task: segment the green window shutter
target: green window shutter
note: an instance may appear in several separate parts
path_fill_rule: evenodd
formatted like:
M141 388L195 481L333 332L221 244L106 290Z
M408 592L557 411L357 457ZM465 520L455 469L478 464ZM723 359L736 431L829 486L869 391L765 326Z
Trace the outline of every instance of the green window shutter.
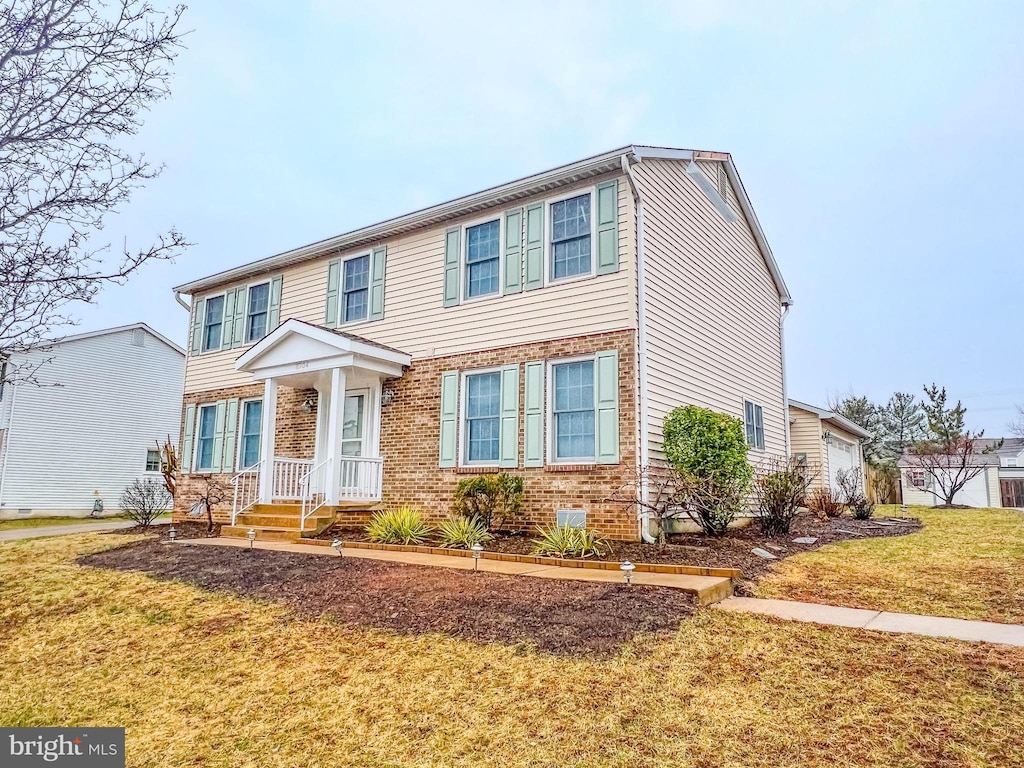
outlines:
M276 329L280 322L280 313L283 285L283 277L277 276L272 279L270 283L267 328L267 334Z
M329 262L328 267L327 289L326 294L325 326L332 328L337 326L339 314L340 284L341 276L341 259L336 259Z
M185 412L179 464L183 472L188 473L192 471L193 467L193 446L196 415L196 407L193 403L185 406Z
M519 365L504 366L501 371L499 438L499 466L503 468L518 468L519 420Z
M439 450L439 467L456 467L457 402L458 398L458 371L447 371L442 374L441 381L440 445Z
M619 464L618 393L619 382L618 369L618 354L615 350L598 353L595 357L596 413L596 462L603 464Z
M221 348L226 349L232 347L236 295L236 291L232 289L226 292L224 298L221 337Z
M372 249L370 270L371 276L369 298L369 310L368 319L372 321L382 319L384 315L384 302L386 251L386 245Z
M504 294L522 292L522 222L523 212L521 208L505 212L504 274Z
M618 209L618 182L614 180L597 186L596 191L597 201L596 205L597 215L597 248L596 271L598 275L617 272L619 267L618 248L617 217Z
M526 207L525 268L525 290L530 290L542 287L544 283L543 251L544 247L544 203L539 203Z
M221 472L226 416L226 401L222 400L216 402L214 435L213 442L213 465L211 469L212 472Z
M230 398L225 401L226 415L224 429L224 436L221 462L222 470L226 472L233 471L235 464L235 453L237 422L240 401L236 398Z
M234 309L230 322L230 327L227 331L230 337L230 346L235 347L241 347L245 341L245 324L247 308L248 289L245 287L235 290ZM226 319L226 327L227 327L228 320ZM226 309L226 317L228 312ZM230 296L231 292L227 294Z
M443 303L445 307L459 304L460 291L460 261L461 227L453 227L446 230L445 239L445 254L443 287L444 293Z
M202 348L202 336L203 322L205 310L205 298L193 299L193 310L191 340L191 354L196 355L200 353Z
M524 450L525 454L524 467L539 467L544 465L544 391L545 363L541 361L525 363L524 374L525 379L524 430Z

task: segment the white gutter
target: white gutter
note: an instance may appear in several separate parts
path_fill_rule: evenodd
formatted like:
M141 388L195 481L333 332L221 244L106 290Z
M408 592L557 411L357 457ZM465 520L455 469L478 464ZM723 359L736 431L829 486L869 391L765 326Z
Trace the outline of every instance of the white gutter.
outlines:
M181 293L177 291L174 292L174 297L177 303L187 311L191 314L191 306L183 301L181 297Z
M648 392L647 337L646 278L644 251L644 211L643 198L632 172L627 153L621 156L621 166L629 181L637 209L636 239L637 243L638 348L637 353L637 362L639 374L639 404L640 416L639 423L640 437L638 470L641 478L640 494L646 504L649 489L643 472L649 467L649 415ZM648 532L649 520L653 514L643 506L638 514L639 535L644 542L652 544L657 540Z
M782 304L783 310L780 315L779 328L780 326L780 344L782 359L783 414L785 430L785 439L786 455L787 461L791 456L791 440L790 421L788 412L789 408L789 403L787 383L785 345L784 324L790 310L790 304Z

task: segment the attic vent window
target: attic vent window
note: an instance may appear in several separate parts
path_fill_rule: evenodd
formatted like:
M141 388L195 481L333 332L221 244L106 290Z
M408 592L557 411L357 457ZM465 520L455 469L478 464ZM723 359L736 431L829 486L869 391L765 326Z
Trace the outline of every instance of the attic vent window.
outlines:
M133 329L130 342L132 346L143 347L145 343L145 332L141 329Z
M728 201L728 194L729 188L728 179L724 163L719 163L717 166L717 179L718 191L723 200Z

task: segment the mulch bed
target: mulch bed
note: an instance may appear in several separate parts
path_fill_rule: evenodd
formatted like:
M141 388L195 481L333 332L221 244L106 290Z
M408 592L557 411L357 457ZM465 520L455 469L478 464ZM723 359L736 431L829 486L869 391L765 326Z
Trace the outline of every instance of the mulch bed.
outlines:
M178 580L208 590L218 590L286 605L304 619L327 617L349 625L371 627L406 634L443 633L473 641L522 644L557 655L612 655L622 644L642 633L672 631L696 608L692 597L678 589L554 580L382 562L371 560L210 546L167 545L155 537L83 557L77 562L94 567L142 572L161 580Z
M176 534L176 539L188 539L218 537L223 526L219 523L215 523L212 533L208 533L206 522L185 521L174 523ZM125 535L148 534L157 536L164 539L168 537L170 523L157 523L147 527L139 525L107 531L102 535Z
M861 521L846 517L821 520L813 513L803 513L793 520L789 534L775 537L765 536L754 521L747 527L730 529L726 536L715 538L699 533L669 534L664 546L633 542L610 541L611 553L596 559L615 561L629 560L635 563L658 563L713 567L739 568L746 580L758 580L776 561L757 556L751 550L758 548L771 552L780 559L842 540L906 535L920 530L922 524L916 519L880 518L876 520ZM486 550L519 554L530 554L535 536L531 531L520 535L499 534L485 546ZM365 531L361 528L335 526L323 532L318 538L367 541ZM793 538L816 537L814 544L794 544Z

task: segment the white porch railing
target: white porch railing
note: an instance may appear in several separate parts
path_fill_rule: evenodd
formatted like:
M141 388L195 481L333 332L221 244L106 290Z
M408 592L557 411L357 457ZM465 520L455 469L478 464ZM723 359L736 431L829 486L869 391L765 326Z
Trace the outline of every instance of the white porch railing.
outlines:
M339 501L379 501L381 497L383 462L383 457L343 457L340 461L340 474Z
M302 478L313 465L313 461L309 460L275 457L273 461L272 474L272 499L277 500L283 500L298 501L304 498L302 483Z
M231 481L234 488L234 496L231 520L231 524L235 525L237 515L250 508L258 502L260 487L260 472L262 465L262 461L251 467L246 469L232 477Z
M317 464L304 473L300 479L303 494L300 526L300 530L304 530L306 520L328 501L327 490L328 473L332 462L328 459Z

